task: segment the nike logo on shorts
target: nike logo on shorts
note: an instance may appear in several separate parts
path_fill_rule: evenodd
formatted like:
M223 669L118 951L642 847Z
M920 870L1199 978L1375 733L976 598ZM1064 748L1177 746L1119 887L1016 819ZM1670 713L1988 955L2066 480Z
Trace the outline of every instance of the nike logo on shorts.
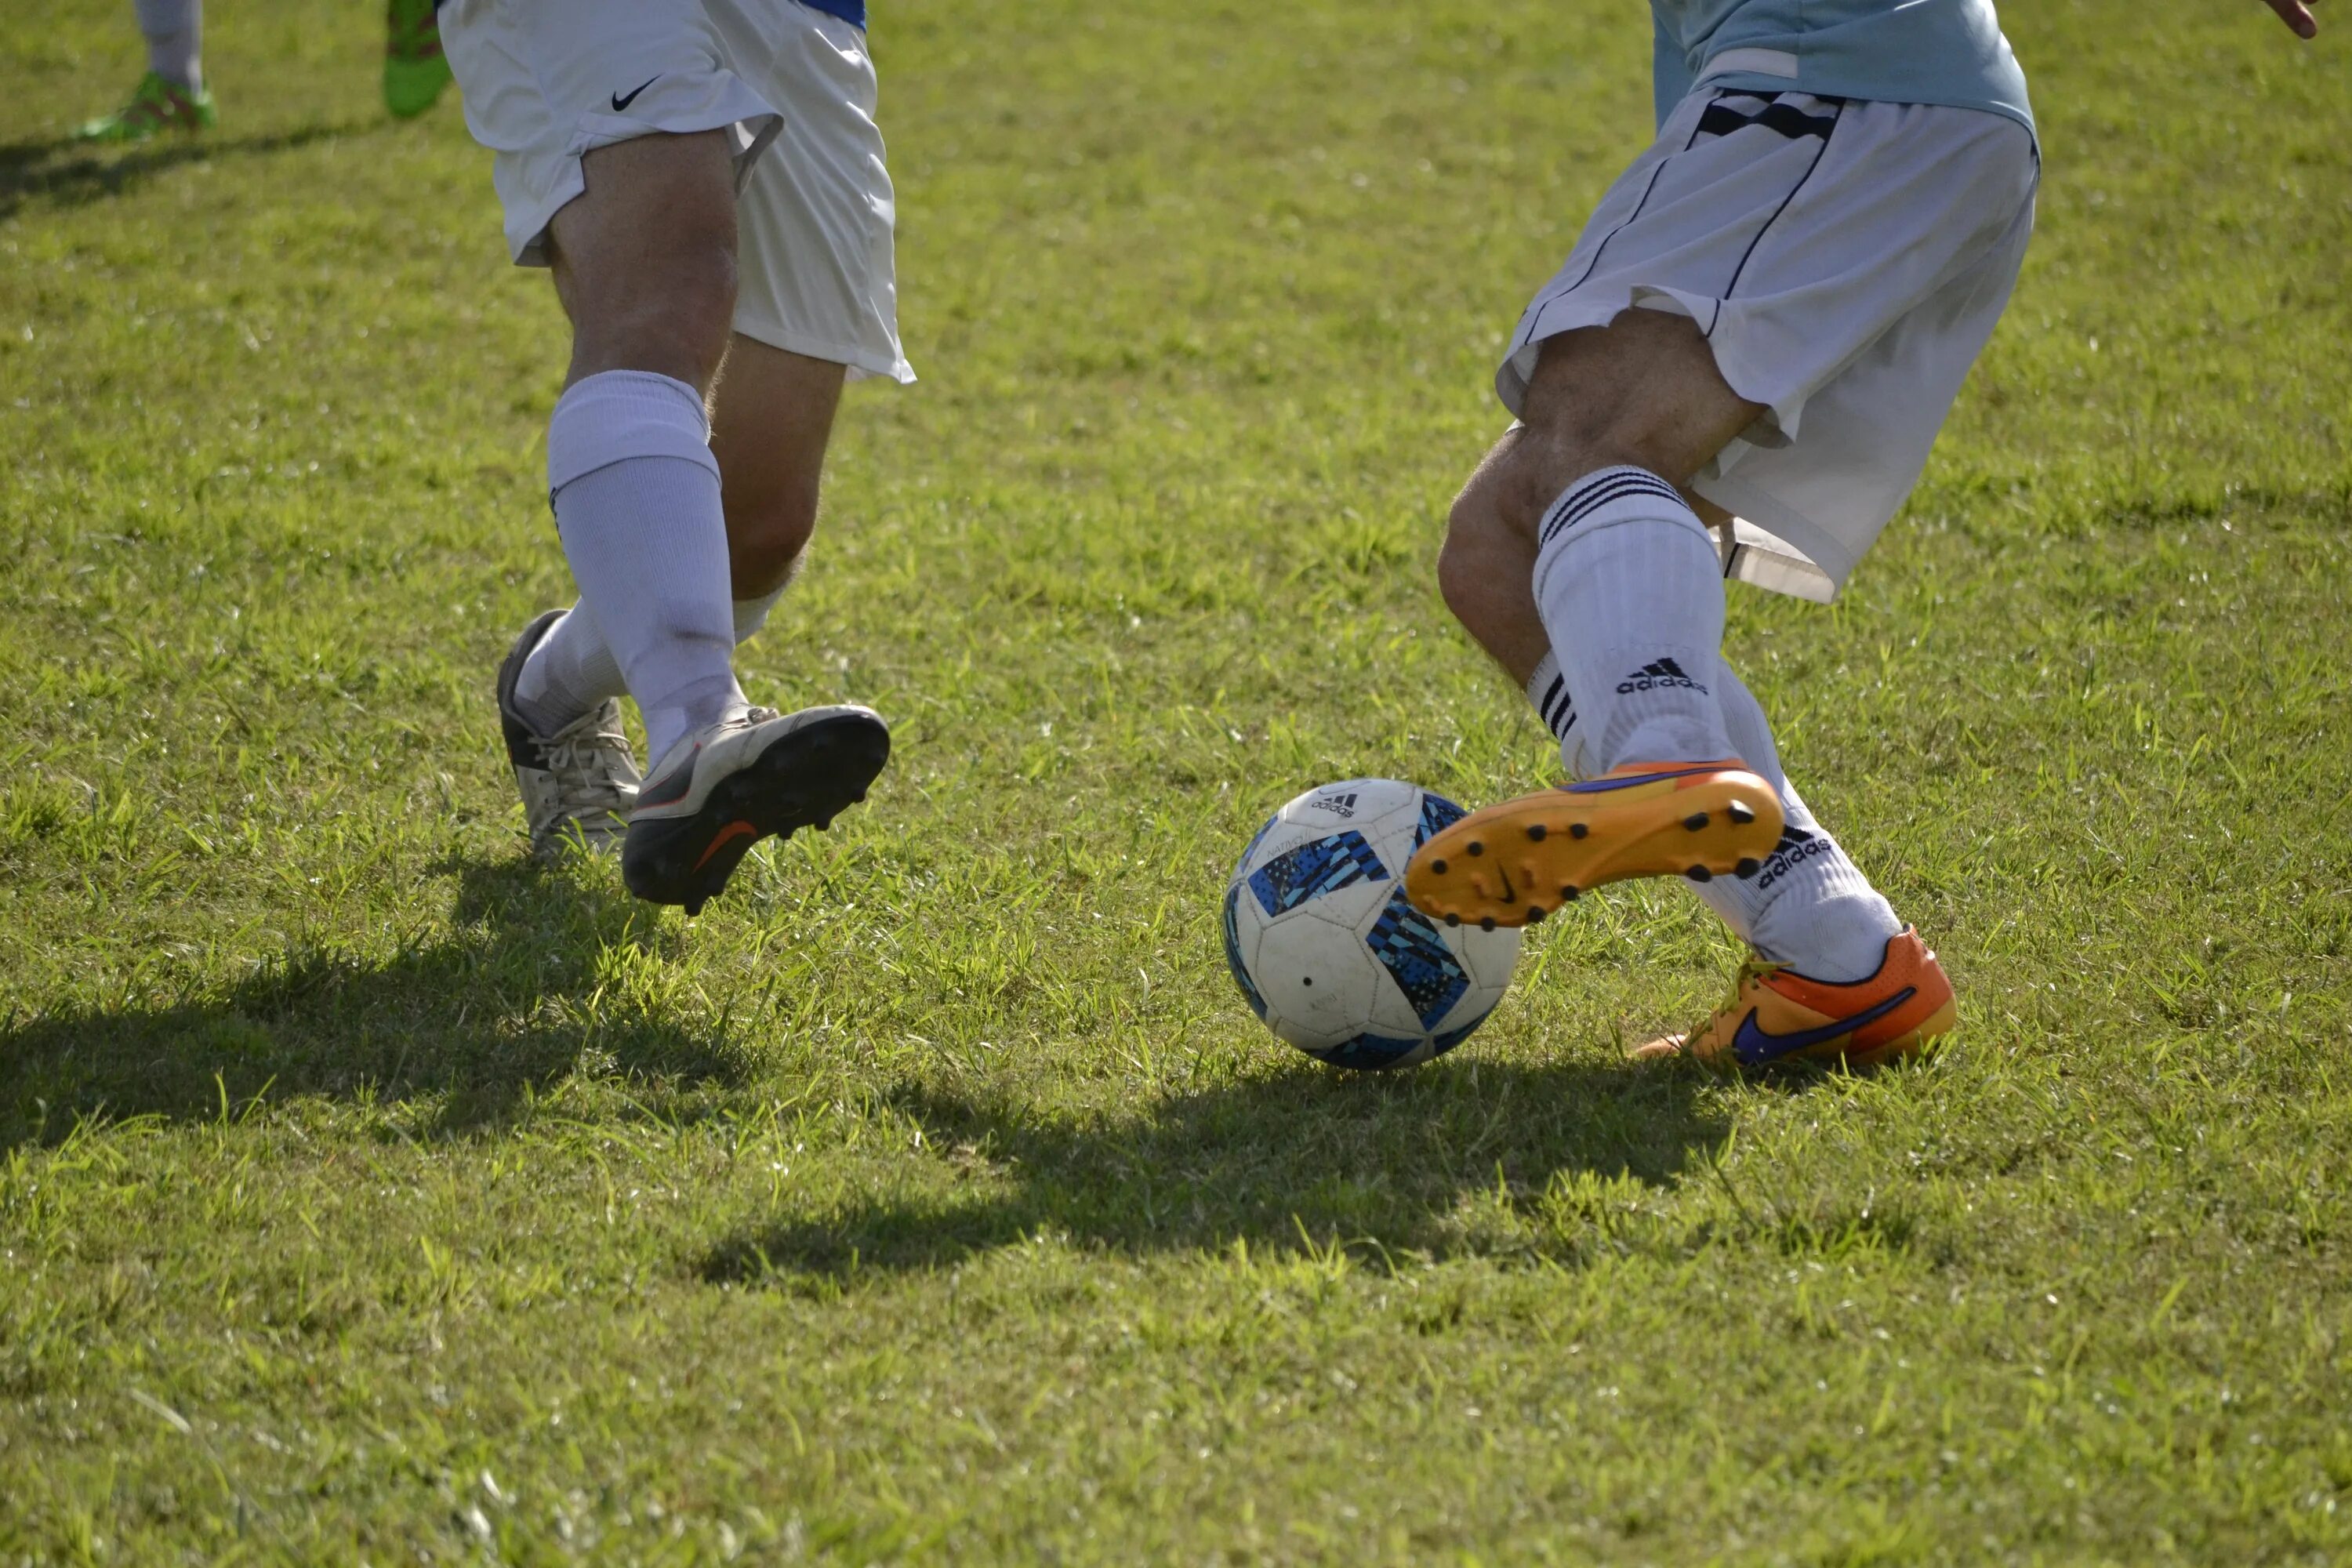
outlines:
M654 81L659 79L657 75L656 78L651 79L625 95L614 94L610 100L612 109L615 112L625 111L646 88L651 86Z

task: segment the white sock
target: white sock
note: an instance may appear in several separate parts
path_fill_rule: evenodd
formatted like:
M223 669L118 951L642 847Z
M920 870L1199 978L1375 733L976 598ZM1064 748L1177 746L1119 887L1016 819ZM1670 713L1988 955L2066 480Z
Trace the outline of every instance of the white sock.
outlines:
M148 46L149 68L166 80L194 92L201 90L201 0L133 0L138 22Z
M1735 673L1723 665L1717 692L1734 753L1776 787L1787 819L1780 842L1754 879L1719 878L1692 889L1767 960L1788 964L1801 974L1835 984L1865 979L1881 968L1885 942L1904 928L1886 900L1871 885L1835 840L1821 826L1786 776L1761 706Z
M559 531L583 603L646 721L649 760L657 762L684 734L726 718L748 706L730 668L733 636L728 551L718 464L708 447L709 426L701 397L682 381L649 373L614 370L587 377L567 390L556 405L549 429L549 482Z
M577 604L542 637L519 674L515 690L516 703L538 734L552 735L606 700L629 694L618 664L593 616L582 604ZM758 632L785 589L781 586L763 596L731 602L734 639L739 646Z
M1575 704L1591 772L1604 773L1624 763L1712 760L1733 754L1715 697L1726 613L1720 560L1713 537L1669 483L1647 470L1620 466L1598 471L1570 486L1545 514L1533 580L1538 612Z
M755 598L733 600L732 605L733 634L738 646L747 641L764 626L772 610L789 585L789 580L765 595Z

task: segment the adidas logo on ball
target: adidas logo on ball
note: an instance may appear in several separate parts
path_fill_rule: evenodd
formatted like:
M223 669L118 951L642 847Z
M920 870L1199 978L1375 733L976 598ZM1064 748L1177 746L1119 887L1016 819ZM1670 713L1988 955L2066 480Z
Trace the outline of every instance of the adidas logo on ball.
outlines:
M1318 809L1328 812L1343 819L1351 818L1355 814L1359 797L1355 793L1319 797L1312 803Z
M1617 693L1622 695L1661 688L1681 687L1694 689L1704 695L1711 695L1708 689L1688 677L1676 661L1671 658L1664 658L1648 664L1632 674L1616 688Z

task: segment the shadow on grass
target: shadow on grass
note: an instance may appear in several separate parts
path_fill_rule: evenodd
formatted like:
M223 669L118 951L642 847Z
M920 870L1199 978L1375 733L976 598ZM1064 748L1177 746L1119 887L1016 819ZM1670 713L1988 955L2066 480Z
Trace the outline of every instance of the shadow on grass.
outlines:
M862 1271L932 1268L1046 1233L1125 1251L1221 1248L1237 1240L1281 1250L1340 1240L1441 1255L1483 1245L1465 1225L1464 1198L1500 1191L1516 1205L1545 1193L1558 1173L1584 1172L1659 1184L1707 1160L1728 1133L1728 1119L1709 1107L1699 1074L1577 1064L1529 1067L1458 1061L1396 1078L1339 1079L1303 1065L1273 1079L1233 1083L1091 1120L1041 1118L1029 1109L930 1090L901 1094L897 1106L963 1176L950 1192L892 1203L863 1198L831 1215L778 1219L726 1237L698 1262L709 1283L844 1283Z
M117 195L135 184L184 163L288 151L357 132L360 125L311 125L287 132L238 137L169 133L150 142L120 148L64 137L0 145L0 220L15 215L31 197L39 196L59 206L79 206Z
M211 1120L265 1093L272 1100L305 1095L392 1100L442 1095L441 1126L457 1131L500 1119L526 1091L563 1079L593 1052L603 1071L689 1082L738 1079L742 1064L719 1030L703 1037L608 994L593 1012L579 1005L607 985L599 963L608 951L626 950L644 907L614 889L521 861L453 863L460 885L449 934L373 964L332 952L304 953L262 969L214 999L183 1005L48 1015L0 1026L0 1148L62 1140L83 1116Z

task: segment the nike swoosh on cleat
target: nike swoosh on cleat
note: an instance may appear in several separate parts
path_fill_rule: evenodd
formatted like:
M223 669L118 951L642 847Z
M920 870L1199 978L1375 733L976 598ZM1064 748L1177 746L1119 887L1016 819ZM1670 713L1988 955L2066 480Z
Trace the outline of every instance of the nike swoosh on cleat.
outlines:
M695 760L702 748L701 743L697 742L688 761L658 786L669 792L658 797L641 788L638 802L640 805L667 805L684 798L691 790L694 779Z
M1916 994L1916 987L1906 987L1896 994L1856 1016L1810 1029L1780 1036L1762 1029L1757 1023L1757 1011L1752 1008L1742 1021L1733 1041L1733 1051L1739 1060L1749 1065L1760 1065L1856 1031L1901 1007Z
M714 837L694 866L693 870L698 872L707 865L721 847L738 838L748 837L758 837L758 828L749 821L739 820L731 823Z
M610 99L612 110L616 112L625 111L628 108L644 90L658 79L658 75L653 79L649 79L636 89L625 95L615 94Z

